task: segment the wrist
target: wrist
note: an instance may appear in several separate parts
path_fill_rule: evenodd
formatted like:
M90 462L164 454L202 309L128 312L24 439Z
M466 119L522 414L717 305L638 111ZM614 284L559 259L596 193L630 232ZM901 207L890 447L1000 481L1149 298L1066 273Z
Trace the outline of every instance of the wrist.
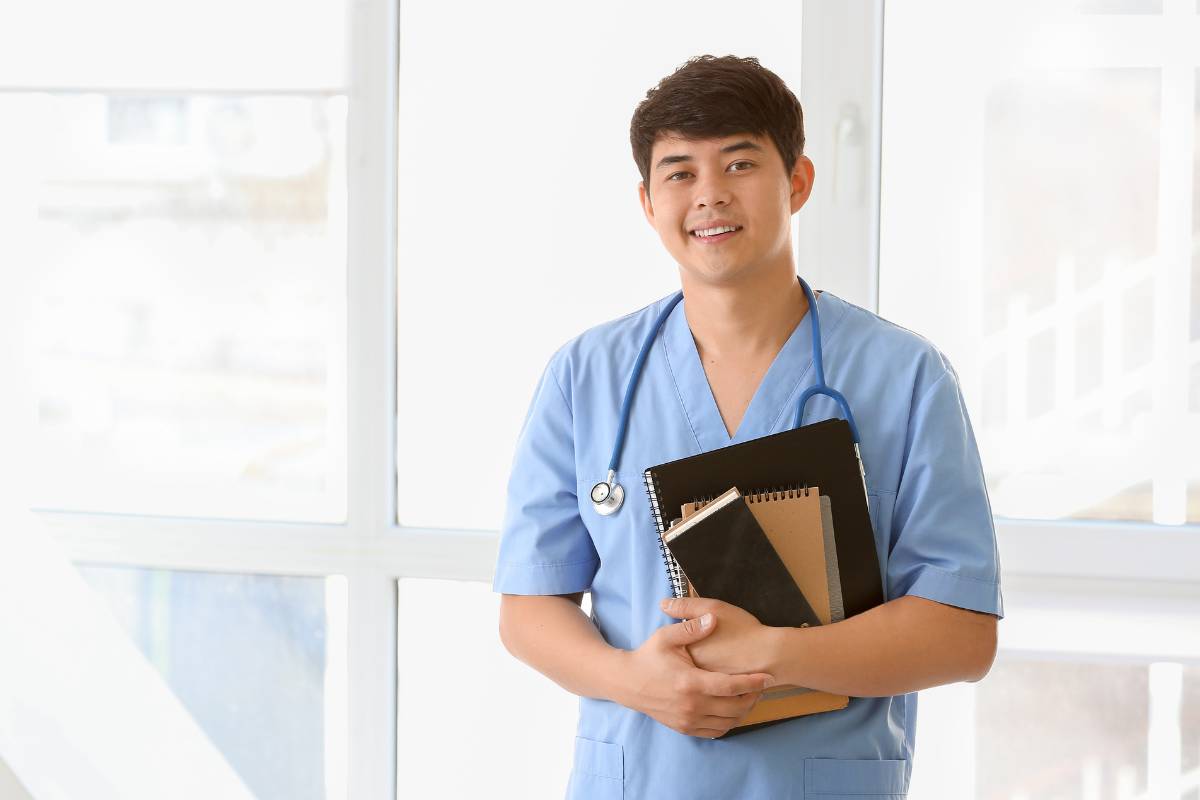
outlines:
M791 676L794 672L794 654L798 640L804 636L806 632L804 628L784 627L765 627L766 641L760 652L764 654L765 662L760 670L773 676L776 684L793 683Z
M634 652L618 648L612 648L604 670L607 677L607 699L620 705L636 710L636 693L631 680L635 674L633 660Z

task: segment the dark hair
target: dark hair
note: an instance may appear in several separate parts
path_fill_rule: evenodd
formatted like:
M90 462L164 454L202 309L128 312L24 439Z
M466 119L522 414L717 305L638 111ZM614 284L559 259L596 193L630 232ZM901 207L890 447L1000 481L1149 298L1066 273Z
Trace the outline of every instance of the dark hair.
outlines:
M804 149L803 113L797 97L776 74L761 66L756 57L746 57L701 55L691 59L648 91L633 113L629 135L634 159L648 190L651 153L655 140L663 133L675 133L687 139L715 138L744 132L769 136L777 147L789 175Z

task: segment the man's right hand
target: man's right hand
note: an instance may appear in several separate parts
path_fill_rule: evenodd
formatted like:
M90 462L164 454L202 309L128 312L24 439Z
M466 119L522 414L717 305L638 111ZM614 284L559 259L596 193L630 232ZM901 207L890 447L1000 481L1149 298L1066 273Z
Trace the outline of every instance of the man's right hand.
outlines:
M707 627L697 618L661 627L637 649L627 653L628 679L625 683L627 696L621 699L622 704L647 715L678 732L697 737L716 738L723 735L746 715L758 701L763 690L774 683L772 676L762 673L735 675L705 671L695 666L685 647L708 636L715 627L714 618L707 614L710 620Z

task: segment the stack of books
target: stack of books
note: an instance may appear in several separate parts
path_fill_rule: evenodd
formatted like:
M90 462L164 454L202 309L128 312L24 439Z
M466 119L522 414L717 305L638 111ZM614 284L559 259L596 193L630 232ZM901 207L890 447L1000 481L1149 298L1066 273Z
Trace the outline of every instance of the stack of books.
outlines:
M764 625L798 627L830 624L883 603L882 581L865 488L865 478L847 422L829 420L649 468L643 474L672 594L717 598L747 610ZM782 684L769 689L748 716L730 734L796 717L846 708L849 697Z

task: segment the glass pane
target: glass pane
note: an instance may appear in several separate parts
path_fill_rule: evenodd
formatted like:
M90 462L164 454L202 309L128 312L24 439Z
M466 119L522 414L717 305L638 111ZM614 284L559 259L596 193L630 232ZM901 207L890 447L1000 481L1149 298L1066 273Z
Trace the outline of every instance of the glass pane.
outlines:
M980 12L973 6L939 6L967 42L995 29L996 38L978 52L950 45L931 48L921 32L929 7L887 5L880 266L880 314L927 336L947 353L963 381L996 515L1022 518L1139 520L1170 524L1200 521L1200 461L1188 458L1173 440L1200 423L1200 414L1187 397L1197 354L1193 320L1200 311L1200 294L1187 294L1193 249L1184 227L1168 220L1192 188L1175 176L1191 173L1195 144L1162 127L1161 121L1197 113L1195 98L1165 91L1164 73L1188 53L1163 53L1163 66L1109 67L1093 26L1056 20L1045 28L1037 4L1020 4L1024 12L996 29L999 11ZM1046 67L1045 36L1070 30L1075 67ZM1158 28L1129 29L1129 37L1158 37ZM1191 301L1183 314L1168 313L1180 296ZM927 94L931 79L943 87L934 98ZM957 64L954 76L943 75L947 60Z
M398 521L415 527L499 528L513 447L539 375L554 351L584 329L632 311L678 289L677 268L643 215L636 190L640 178L631 154L628 130L633 111L648 89L691 57L702 53L753 55L791 86L799 87L801 6L756 0L738 7L770 25L713 25L728 14L727 2L559 4L548 1L471 5L471 25L463 26L463 4L420 1L400 3L398 287ZM613 41L620 41L621 58L612 57ZM606 464L595 464L599 480Z
M1146 789L1148 710L1148 671L1145 665L1099 664L1041 661L1002 661L997 662L986 679L979 683L976 714L977 790L978 800L1010 800L1014 798L1109 797L1129 800ZM1096 792L1097 787L1108 787L1108 791Z
M404 579L398 584L397 798L534 798L563 796L571 768L578 699L509 654L499 640L497 629L499 598L487 584L444 580Z
M980 352L988 362L1005 364L1009 379L988 402L1004 409L997 423L979 431L996 513L1021 517L1153 518L1149 465L1134 455L1154 448L1147 430L1151 410L1140 392L1153 386L1148 345L1153 342L1154 253L1156 248L1159 81L1158 70L1091 70L1070 74L1036 75L993 85L985 99L983 274L984 319ZM1083 377L1086 388L1069 385L1072 372ZM1110 164L1111 170L1095 170L1096 163Z
M326 721L332 716L345 715L345 691L328 682L344 668L344 652L333 643L344 642L344 577L318 578L225 574L79 565L78 569L90 586L105 600L124 629L257 798L288 800L326 797L326 784L339 774L327 775L325 736L337 727Z
M0 116L9 121L15 149L0 156L7 177L0 189L0 207L20 231L6 261L35 275L34 346L40 435L37 506L172 515L339 521L345 517L345 97L152 95L0 94Z
M1182 794L1183 800L1200 800L1200 665L1192 665L1183 667L1183 679L1181 709L1181 753L1180 766L1182 774L1191 778L1190 784L1194 787L1189 794Z
M1068 797L1127 800L1137 797L1195 797L1197 781L1200 758L1200 667L1173 664L1137 664L1001 659L978 686L976 705L976 783L978 800Z
M208 0L201 2L146 0L107 0L102 4L81 0L41 0L29 4L7 3L0 5L0 86L81 88L132 87L163 89L290 89L333 88L345 85L345 24L347 4L344 0L320 0L296 3L285 0Z

